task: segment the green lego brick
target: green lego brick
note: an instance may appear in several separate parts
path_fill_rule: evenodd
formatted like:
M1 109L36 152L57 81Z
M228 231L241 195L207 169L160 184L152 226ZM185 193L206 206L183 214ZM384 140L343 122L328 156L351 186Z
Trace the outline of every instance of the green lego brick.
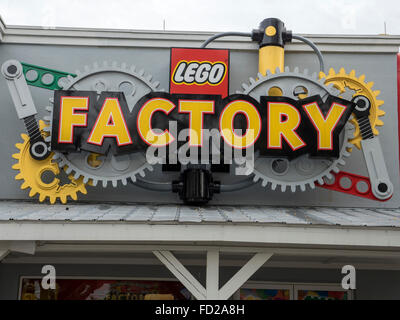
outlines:
M55 70L43 67L21 62L23 67L23 71L26 81L28 85L34 86L50 90L58 90L62 88L59 84L60 79L65 78L69 76L76 77L76 74ZM34 70L34 77L27 77L27 73ZM50 78L46 82L46 77Z

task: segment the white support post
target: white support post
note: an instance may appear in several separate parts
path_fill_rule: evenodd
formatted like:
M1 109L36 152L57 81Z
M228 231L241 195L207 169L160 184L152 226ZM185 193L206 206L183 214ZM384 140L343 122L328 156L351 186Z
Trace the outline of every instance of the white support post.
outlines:
M219 290L219 250L215 249L212 250L207 250L206 279L206 287L205 289L170 251L153 251L154 254L194 296L197 300L226 300L232 296L273 254L273 253L260 252L255 254L226 284Z
M193 276L180 262L170 251L153 251L153 253L174 275L193 295L196 299L201 300L206 300L206 289L201 285L199 281L194 278Z
M226 300L232 296L256 271L274 254L270 253L257 253L223 286L219 292L219 298L222 300Z
M219 250L211 250L207 252L207 256L206 279L206 300L219 300Z

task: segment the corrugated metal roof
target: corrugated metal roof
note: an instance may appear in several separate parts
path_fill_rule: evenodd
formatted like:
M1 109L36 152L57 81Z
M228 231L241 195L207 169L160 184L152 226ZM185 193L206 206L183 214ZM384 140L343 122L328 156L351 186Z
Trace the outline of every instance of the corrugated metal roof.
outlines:
M106 204L82 204L60 205L50 205L27 202L0 201L0 222L11 221L47 221L62 222L66 221L75 222L83 221L106 222L115 222L120 221L150 223L234 223L238 224L271 223L302 225L328 225L374 227L400 227L400 209L385 209L333 208L315 207L311 208L301 207L291 208L260 206L215 206L193 207L181 205L158 205L128 204L124 205Z

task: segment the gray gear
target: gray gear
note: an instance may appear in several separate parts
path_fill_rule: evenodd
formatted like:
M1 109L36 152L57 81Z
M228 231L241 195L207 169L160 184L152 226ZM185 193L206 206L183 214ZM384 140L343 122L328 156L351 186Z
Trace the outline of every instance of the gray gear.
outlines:
M293 193L299 187L301 191L305 191L307 186L313 189L315 188L315 183L323 184L334 178L332 172L340 172L339 166L343 166L345 163L344 159L350 155L348 151L353 146L348 142L351 136L354 128L349 122L345 127L341 135L341 144L340 155L338 159L332 160L313 159L308 157L308 155L303 155L291 161L286 159L276 158L259 157L255 160L253 173L255 182L261 181L262 187L270 186L273 191L280 185L282 193L289 187ZM298 99L298 94L307 94L307 96L320 95L324 101L328 94L337 95L339 92L331 86L326 86L323 79L318 80L317 75L309 76L306 69L302 74L297 67L292 73L287 66L284 72L280 72L279 67L274 74L268 72L266 76L259 74L257 81L250 77L250 83L244 83L242 86L245 91L239 93L249 95L259 101L261 96L269 95L270 89L281 90L283 96Z
M131 112L138 100L148 93L155 91L166 91L162 89L157 89L159 86L159 82L152 82L152 75L146 75L143 70L137 71L135 66L128 67L125 63L119 65L114 61L110 66L106 61L101 65L94 63L92 67L86 66L83 72L76 71L77 77L68 76L60 86L65 90L91 90L99 92L106 91L123 91ZM82 176L86 184L90 179L95 187L99 181L105 188L110 181L115 188L120 181L125 186L130 178L134 182L137 175L144 176L146 170L153 170L152 166L146 161L145 154L141 152L120 156L114 156L110 154L96 156L95 159L87 160L91 153L87 152L73 153L66 153L55 152L54 158L59 164L68 174L72 173L76 179ZM52 116L43 118L51 125L45 129L51 134L51 126ZM52 113L53 106L46 108ZM46 138L49 142L51 137Z

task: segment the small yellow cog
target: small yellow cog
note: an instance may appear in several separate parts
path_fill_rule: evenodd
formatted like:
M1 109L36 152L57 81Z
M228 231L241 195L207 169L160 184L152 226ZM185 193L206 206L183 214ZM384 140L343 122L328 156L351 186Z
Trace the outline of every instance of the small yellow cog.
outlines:
M320 74L320 78L325 78L325 84L327 85L331 84L342 93L349 89L354 91L353 97L360 95L367 97L371 103L370 114L369 119L374 135L378 135L379 133L377 126L383 126L383 121L378 118L382 116L386 113L379 107L384 104L384 101L376 99L381 92L378 90L373 91L372 88L375 83L371 82L365 83L365 74L357 78L354 69L348 75L343 67L337 74L332 67L327 75L322 72ZM361 141L362 139L357 121L356 121L354 117L349 121L355 126L354 137L349 141L361 150Z
M39 193L39 201L42 202L48 197L52 205L58 199L65 204L69 195L73 200L77 200L77 193L78 191L86 195L87 191L82 177L77 180L74 179L72 175L68 176L70 183L61 185L59 179L55 177L50 183L43 182L43 174L49 172L56 176L61 172L57 164L52 160L53 152L50 156L43 160L36 160L31 157L29 150L30 144L28 135L22 134L23 143L17 143L16 146L20 151L17 153L12 155L18 162L11 167L19 172L14 179L19 180L24 180L21 189L25 189L30 188L29 196L32 197ZM41 131L45 125L43 121L39 121Z

